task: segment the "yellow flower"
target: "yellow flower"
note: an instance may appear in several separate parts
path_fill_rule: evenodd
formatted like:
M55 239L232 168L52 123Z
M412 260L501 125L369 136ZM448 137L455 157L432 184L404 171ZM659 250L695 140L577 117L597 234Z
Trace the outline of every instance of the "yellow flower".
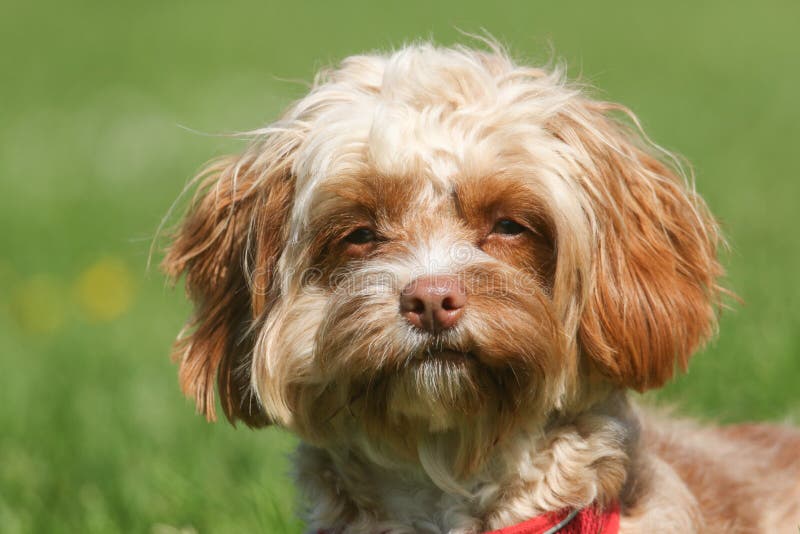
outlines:
M132 304L134 293L134 283L130 271L122 260L118 258L104 258L89 266L78 278L74 287L74 293L79 305L88 318L93 321L109 321L115 319L124 313Z

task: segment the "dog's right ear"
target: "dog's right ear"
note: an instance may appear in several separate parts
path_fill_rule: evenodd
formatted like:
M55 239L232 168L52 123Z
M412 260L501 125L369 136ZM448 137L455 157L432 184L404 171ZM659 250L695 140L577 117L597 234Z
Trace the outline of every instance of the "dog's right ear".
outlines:
M184 273L187 294L194 303L194 312L175 342L173 357L180 365L179 375L182 392L194 399L198 411L212 421L216 419L214 388L215 375L223 410L231 424L240 419L250 426L262 426L270 423L250 386L252 353L254 344L254 322L267 313L277 291L273 284L275 266L286 241L287 221L294 196L294 181L291 174L292 144L269 139L253 144L243 155L223 158L212 163L196 177L197 191L185 219L175 233L161 267L174 283Z

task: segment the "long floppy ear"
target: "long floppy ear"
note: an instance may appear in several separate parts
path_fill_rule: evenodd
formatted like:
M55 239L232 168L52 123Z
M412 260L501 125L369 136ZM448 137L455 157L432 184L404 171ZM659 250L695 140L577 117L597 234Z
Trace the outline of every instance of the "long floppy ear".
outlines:
M717 225L702 200L677 172L648 152L640 135L608 116L613 112L625 113L638 125L634 116L625 108L612 104L583 101L584 107L561 124L563 139L580 153L596 231L595 255L588 281L588 294L579 325L579 342L583 353L595 367L619 386L643 390L660 386L674 375L676 364L684 371L690 356L715 330L721 290L716 281L724 273L717 259L717 249L720 239Z
M180 363L179 377L182 390L195 401L198 410L212 421L216 419L214 384L215 375L223 410L231 424L240 419L250 426L262 426L270 423L249 386L255 326L274 300L273 270L286 240L286 223L292 202L294 188L287 148L268 143L255 144L241 156L223 158L209 165L195 180L199 185L188 214L175 234L162 263L162 269L175 281L184 273L187 294L195 304L194 313L176 340L172 357Z

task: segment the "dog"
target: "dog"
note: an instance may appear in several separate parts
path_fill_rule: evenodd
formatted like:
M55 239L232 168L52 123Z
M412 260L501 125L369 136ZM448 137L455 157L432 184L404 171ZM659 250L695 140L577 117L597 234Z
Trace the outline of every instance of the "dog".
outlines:
M175 281L182 276L195 309L174 347L182 389L211 421L218 401L227 419L254 427L277 424L301 438L295 459L297 482L305 498L307 531L320 533L503 532L796 532L800 521L800 434L792 428L766 425L706 426L638 408L627 393L661 387L715 331L724 293L717 253L723 241L717 224L672 155L648 141L634 115L624 106L592 99L585 87L567 81L563 67L532 68L517 64L501 46L491 42L483 49L414 44L386 54L353 56L317 76L309 93L291 106L278 121L253 133L246 151L212 162L195 180L196 195L167 248L162 268Z

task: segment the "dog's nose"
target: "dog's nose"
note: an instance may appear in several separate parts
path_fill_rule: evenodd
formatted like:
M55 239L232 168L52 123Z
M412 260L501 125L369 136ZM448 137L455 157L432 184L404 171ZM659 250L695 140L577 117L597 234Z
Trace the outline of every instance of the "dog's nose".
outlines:
M413 326L431 333L436 333L455 326L462 314L467 301L467 295L459 280L454 276L427 276L418 278L407 285L403 290L400 297L400 312Z

